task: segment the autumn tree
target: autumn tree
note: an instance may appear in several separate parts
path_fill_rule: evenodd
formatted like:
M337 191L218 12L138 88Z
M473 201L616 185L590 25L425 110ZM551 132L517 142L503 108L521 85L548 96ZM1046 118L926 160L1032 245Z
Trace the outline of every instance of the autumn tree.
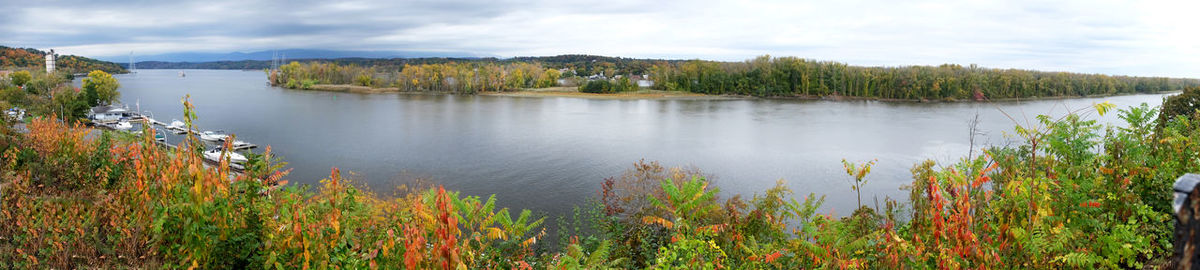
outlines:
M96 106L102 104L109 104L120 96L116 89L121 86L116 79L106 72L98 70L96 70L89 73L88 77L83 80L83 88L85 92L85 97L89 106Z
M561 77L561 73L557 70L553 69L546 69L541 80L538 83L537 87L541 88L554 86L558 84L557 79Z
M29 82L32 78L31 74L27 71L21 70L23 71L17 71L9 74L10 79L13 85L22 86Z

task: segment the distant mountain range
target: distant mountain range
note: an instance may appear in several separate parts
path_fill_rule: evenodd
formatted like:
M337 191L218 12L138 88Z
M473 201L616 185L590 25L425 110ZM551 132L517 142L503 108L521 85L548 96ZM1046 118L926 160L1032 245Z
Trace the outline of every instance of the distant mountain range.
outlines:
M355 51L311 49L286 49L274 51L236 52L222 53L186 52L149 55L133 55L134 61L139 62L145 61L164 62L192 62L243 61L247 60L270 61L275 56L286 57L286 59L326 59L349 58L471 58L491 57L495 56L461 52L433 52L411 51ZM98 59L120 63L128 63L130 55L117 55L113 56L95 57Z

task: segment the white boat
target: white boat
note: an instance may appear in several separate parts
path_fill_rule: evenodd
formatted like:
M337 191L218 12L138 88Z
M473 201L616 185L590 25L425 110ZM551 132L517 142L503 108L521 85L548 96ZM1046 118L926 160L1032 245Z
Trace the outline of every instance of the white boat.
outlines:
M114 129L125 131L123 130L128 130L132 128L132 124L131 124L127 121L122 120L118 122L112 126Z
M186 131L186 124L183 122L176 119L172 119L172 122L168 125L166 127L167 129L172 130L177 130Z
M203 154L204 158L217 162L220 162L223 152L221 148L212 148L214 149L206 150ZM235 152L230 151L225 153L231 163L240 164L244 164L249 160L244 156Z
M235 149L246 148L251 146L253 144L239 140L234 140L232 143L232 147Z
M205 131L200 134L200 139L207 141L213 142L217 142L222 141L228 137L228 135L221 131Z

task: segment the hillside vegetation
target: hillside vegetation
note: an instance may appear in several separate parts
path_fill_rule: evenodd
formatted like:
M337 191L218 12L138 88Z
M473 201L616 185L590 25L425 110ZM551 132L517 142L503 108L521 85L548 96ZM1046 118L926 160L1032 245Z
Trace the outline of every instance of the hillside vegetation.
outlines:
M45 56L48 52L30 48L13 48L4 46L0 46L0 70L11 70L15 69L30 70L45 70ZM72 55L59 55L55 65L57 70L72 74L85 73L95 70L101 70L110 73L122 73L127 72L123 67L111 62L102 61L90 58Z

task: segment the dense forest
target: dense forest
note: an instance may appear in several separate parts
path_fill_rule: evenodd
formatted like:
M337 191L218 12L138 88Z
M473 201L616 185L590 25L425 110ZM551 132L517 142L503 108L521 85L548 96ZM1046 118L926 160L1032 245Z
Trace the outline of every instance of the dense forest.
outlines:
M1139 93L1148 93L1179 90L1191 86L1200 86L1200 80L1156 77L1139 77L1059 72L1046 72L1015 69L997 69L949 64L938 66L871 67L852 66L843 63L811 60L793 57L778 57L763 56L743 62L719 62L698 60L654 66L651 75L658 88L709 94L724 94L779 97L798 96L841 96L909 100L972 100L1039 97L1061 97Z
M987 148L984 154L941 165L929 160L913 165L909 199L859 207L844 217L820 211L824 199L808 190L792 191L782 184L750 197L718 197L720 187L705 178L705 172L642 161L608 179L596 179L597 197L560 220L558 228L543 227L546 217L498 207L496 197L466 195L434 186L404 187L389 196L372 193L335 168L316 187L289 185L283 161L269 153L251 155L244 174L232 174L227 163L204 167L197 138L189 137L175 150L159 147L152 138L105 132L98 136L88 128L51 117L34 117L20 133L4 118L0 118L0 150L6 158L0 169L0 268L39 269L113 268L118 269L824 269L1170 269L1173 238L1171 182L1181 174L1200 170L1200 117L1195 103L1200 87L1168 99L1165 106L1187 114L1163 116L1146 104L1117 111L1107 102L1058 118L1039 116L1036 124L1016 127L1019 144ZM872 162L844 162L846 189L859 191L870 182ZM1124 122L1119 126L1100 124L1088 116L1115 112ZM197 113L187 97L183 99L185 122L190 126ZM557 230L558 239L546 239L547 230Z
M30 48L15 48L0 46L0 69L24 69L45 70L45 58L46 52ZM110 73L125 73L125 69L121 66L111 62L102 61L90 58L72 55L59 55L56 60L56 69L65 72L74 74L81 73L86 73L95 70L101 70Z

